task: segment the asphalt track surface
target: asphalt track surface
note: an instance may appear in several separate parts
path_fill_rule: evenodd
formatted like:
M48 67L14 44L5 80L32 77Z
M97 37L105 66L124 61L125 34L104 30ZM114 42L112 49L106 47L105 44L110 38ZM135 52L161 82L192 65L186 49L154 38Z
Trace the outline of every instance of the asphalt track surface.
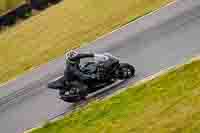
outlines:
M193 56L200 54L200 6L194 6L191 10L183 11L183 9L188 7L189 4L183 0L186 4L176 5L168 10L172 11L174 9L184 12L168 20L159 23L159 19L167 17L169 11L163 11L162 15L158 14L153 17L149 16L143 20L141 20L113 34L98 41L92 42L95 45L82 49L87 52L88 48L98 52L109 52L116 56L120 57L123 62L128 62L134 65L137 71L136 76L131 82L135 82L170 66L181 63ZM61 75L63 70L63 58L60 58L42 66L42 67L20 78L1 87L0 89L8 89L10 88L15 89L19 88L28 90L27 92L23 92L20 97L14 98L15 96L11 98L12 100L7 103L9 101L0 102L0 133L20 133L27 129L35 126L39 123L63 113L69 111L73 108L73 104L65 103L57 98L58 95L56 90L51 90L46 88L47 82ZM192 4L200 5L200 1ZM141 26L140 30L136 33L137 28ZM179 5L181 9L177 9ZM141 25L140 21L144 21ZM151 24L156 26L148 26ZM123 84L120 86L124 86L127 84Z

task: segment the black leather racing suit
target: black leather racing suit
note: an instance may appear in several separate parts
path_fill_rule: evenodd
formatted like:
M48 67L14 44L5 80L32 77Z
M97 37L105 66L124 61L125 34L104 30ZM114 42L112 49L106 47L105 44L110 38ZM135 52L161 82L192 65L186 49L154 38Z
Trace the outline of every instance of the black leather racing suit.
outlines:
M83 54L79 54L72 58L68 58L68 60L66 60L66 67L64 73L65 82L66 81L70 82L72 81L79 80L77 81L82 81L87 80L91 78L91 75L86 74L81 72L80 68L79 67L80 59L94 57L94 54L87 54L81 53Z
M84 58L89 58L94 57L94 54L81 53L75 56L76 57L68 58L66 61L66 67L64 73L64 83L67 84L72 84L74 83L79 85L84 90L82 91L86 91L84 89L88 87L84 84L84 80L85 81L89 79L91 79L91 75L86 74L82 72L81 71L79 67L80 60ZM61 92L60 90L60 95L64 94L65 92L63 89Z

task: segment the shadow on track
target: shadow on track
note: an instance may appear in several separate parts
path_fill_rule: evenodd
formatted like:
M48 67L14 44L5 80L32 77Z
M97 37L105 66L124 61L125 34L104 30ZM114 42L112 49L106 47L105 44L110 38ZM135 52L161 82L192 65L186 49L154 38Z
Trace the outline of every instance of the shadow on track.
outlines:
M89 103L95 100L101 100L108 96L112 95L114 93L122 88L126 87L129 84L133 82L134 82L134 78L138 76L136 74L135 77L130 79L121 81L117 81L117 82L111 85L100 90L89 95L86 100L75 103L71 103L70 107L67 107L66 111L63 112L50 118L49 120L52 121L56 120L60 118L64 117L65 114L68 114L73 112L80 108L85 106Z

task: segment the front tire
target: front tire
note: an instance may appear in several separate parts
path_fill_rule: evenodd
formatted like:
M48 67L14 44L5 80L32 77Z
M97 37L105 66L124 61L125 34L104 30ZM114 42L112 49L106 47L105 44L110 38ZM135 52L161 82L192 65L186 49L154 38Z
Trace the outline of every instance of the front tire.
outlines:
M135 76L135 67L127 63L121 63L118 70L117 70L116 74L118 79L122 80L125 79L129 79Z

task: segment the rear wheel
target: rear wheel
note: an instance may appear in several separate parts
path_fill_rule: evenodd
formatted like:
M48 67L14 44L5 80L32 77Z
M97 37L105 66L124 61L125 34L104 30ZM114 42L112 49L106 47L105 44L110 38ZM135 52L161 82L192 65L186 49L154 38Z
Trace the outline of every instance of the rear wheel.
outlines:
M75 95L79 97L81 99L79 100L84 99L85 99L85 98L87 95L87 91L82 89L83 88L73 87L69 90L69 95L74 95L75 97Z
M118 79L128 79L134 76L135 74L135 68L131 65L127 63L121 63L119 68L116 73Z
M67 91L66 90L65 95L63 95L61 99L67 102L77 102L83 100L85 100L87 95L87 86L78 82L74 82L76 83L72 83L73 85L69 88L71 89Z

